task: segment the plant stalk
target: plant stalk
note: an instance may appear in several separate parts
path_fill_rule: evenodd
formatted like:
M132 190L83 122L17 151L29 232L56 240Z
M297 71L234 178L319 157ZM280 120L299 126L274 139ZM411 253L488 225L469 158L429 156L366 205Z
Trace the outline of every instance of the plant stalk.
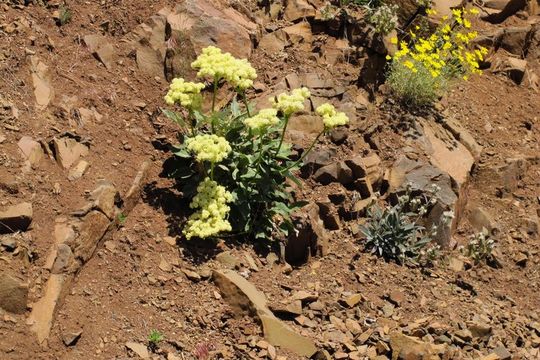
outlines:
M290 115L289 115L285 117L285 124L281 135L279 144L277 149L275 153L275 157L276 156L278 155L280 150L281 150L281 146L282 146L285 134L288 124L289 123Z
M248 117L251 117L251 113L250 112L248 103L245 90L241 92L243 102L246 108L246 112Z
M213 90L212 103L211 114L212 118L211 121L211 125L212 133L214 133L215 128L214 124L215 120L214 118L216 99L217 95L218 85L219 80L216 76L214 79Z
M281 172L285 172L289 170L297 165L301 162L302 162L305 157L311 152L314 146L318 141L320 137L324 134L326 129L324 129L324 130L320 132L310 146L307 151L304 152L300 158L291 165L289 166L284 170Z

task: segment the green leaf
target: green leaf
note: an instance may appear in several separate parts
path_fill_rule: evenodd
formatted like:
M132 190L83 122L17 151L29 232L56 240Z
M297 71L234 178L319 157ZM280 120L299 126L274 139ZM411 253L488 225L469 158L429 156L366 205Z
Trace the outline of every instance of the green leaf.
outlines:
M183 127L185 127L187 126L185 121L181 116L181 115L176 112L166 109L162 108L161 110L164 115L171 120L179 125Z

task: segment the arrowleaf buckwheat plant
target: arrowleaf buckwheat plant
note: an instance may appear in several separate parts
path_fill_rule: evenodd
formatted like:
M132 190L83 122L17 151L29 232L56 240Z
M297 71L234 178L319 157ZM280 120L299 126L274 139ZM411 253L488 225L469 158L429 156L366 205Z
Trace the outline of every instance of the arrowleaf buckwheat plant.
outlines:
M298 112L305 111L305 104L311 95L307 88L294 89L289 93L283 93L271 99L272 107L255 112L247 100L246 93L258 75L247 59L237 59L215 47L211 46L202 50L201 55L191 64L198 72L198 77L209 82L188 82L180 78L174 79L165 98L166 104L178 107L179 111L163 109L163 113L180 126L179 144L174 147L173 169L168 175L175 178L192 211L183 228L186 239L234 236L252 239L269 239L275 234L287 235L292 228L291 213L302 206L303 202L295 202L289 191L287 180L300 184L293 172L300 168L302 161L322 136L334 128L348 123L348 117L329 104L323 104L316 109L325 128L314 140L308 149L295 159L291 147L284 140L289 121ZM236 96L225 109L216 110L216 99L220 85L225 82L235 89ZM212 89L212 103L210 112L202 112L202 92L206 87Z
M391 60L387 77L387 83L395 94L405 103L417 106L428 105L437 99L447 88L451 80L460 77L466 81L471 74L481 74L479 61L483 61L488 49L481 47L472 50L469 43L477 37L477 32L472 30L469 16L478 14L477 9L453 9L451 17L442 16L442 22L432 34L420 36L414 31L427 32L419 26L415 26L415 31L411 30L406 34L409 41L404 40L392 39L393 44L398 44L399 49L394 56L387 56L387 60ZM434 14L435 10L427 9L427 14Z

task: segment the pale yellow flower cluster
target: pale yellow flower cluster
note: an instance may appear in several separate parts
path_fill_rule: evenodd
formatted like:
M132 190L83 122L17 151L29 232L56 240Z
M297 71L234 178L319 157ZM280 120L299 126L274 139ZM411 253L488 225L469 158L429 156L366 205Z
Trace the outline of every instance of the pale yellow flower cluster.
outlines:
M279 94L277 97L269 99L274 109L281 111L285 116L289 116L295 113L304 109L304 103L311 95L310 90L304 87L302 88L293 90L290 95L286 93Z
M218 47L210 46L203 49L201 55L191 64L192 68L199 70L197 75L202 78L209 78L218 80L223 79L230 83L235 89L245 90L253 85L253 80L257 78L257 74L255 70L246 59L236 59L229 53L223 53Z
M258 114L252 117L248 118L244 120L244 124L248 127L255 133L259 133L263 132L269 127L278 124L280 121L277 115L277 109L261 109Z
M197 193L190 204L191 209L198 209L198 211L191 215L183 231L188 240L193 237L204 238L214 236L222 232L232 230L231 223L226 219L230 209L227 203L233 202L233 197L231 193L227 191L224 187L207 177L197 187Z
M337 112L334 106L328 103L326 103L319 106L316 110L317 114L323 117L324 126L326 130L330 130L338 126L346 125L349 121L349 120L346 114L342 112Z
M177 103L187 108L192 108L198 105L198 97L200 101L199 95L202 89L204 89L205 85L201 83L186 82L183 78L175 78L170 85L170 88L165 98L166 103L170 105Z
M192 138L188 138L185 143L188 150L195 153L197 160L201 162L204 161L208 161L212 163L217 163L222 161L232 150L231 146L225 138L212 134L205 134L201 135L198 135Z

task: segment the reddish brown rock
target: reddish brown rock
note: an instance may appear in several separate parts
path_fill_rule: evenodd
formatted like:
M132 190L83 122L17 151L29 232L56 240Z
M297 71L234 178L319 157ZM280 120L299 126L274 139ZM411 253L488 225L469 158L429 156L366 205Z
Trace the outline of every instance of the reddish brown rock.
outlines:
M5 271L0 274L0 308L13 313L19 314L23 313L27 310L28 290L28 285Z
M319 216L319 210L317 204L310 204L297 213L293 215L293 222L297 231L292 232L288 237L285 249L285 260L291 264L298 264L307 262L311 256L324 256L328 250L328 236L323 223Z
M32 204L25 202L19 204L10 206L0 211L0 233L8 233L20 231L26 231L30 225L32 221L33 215Z

